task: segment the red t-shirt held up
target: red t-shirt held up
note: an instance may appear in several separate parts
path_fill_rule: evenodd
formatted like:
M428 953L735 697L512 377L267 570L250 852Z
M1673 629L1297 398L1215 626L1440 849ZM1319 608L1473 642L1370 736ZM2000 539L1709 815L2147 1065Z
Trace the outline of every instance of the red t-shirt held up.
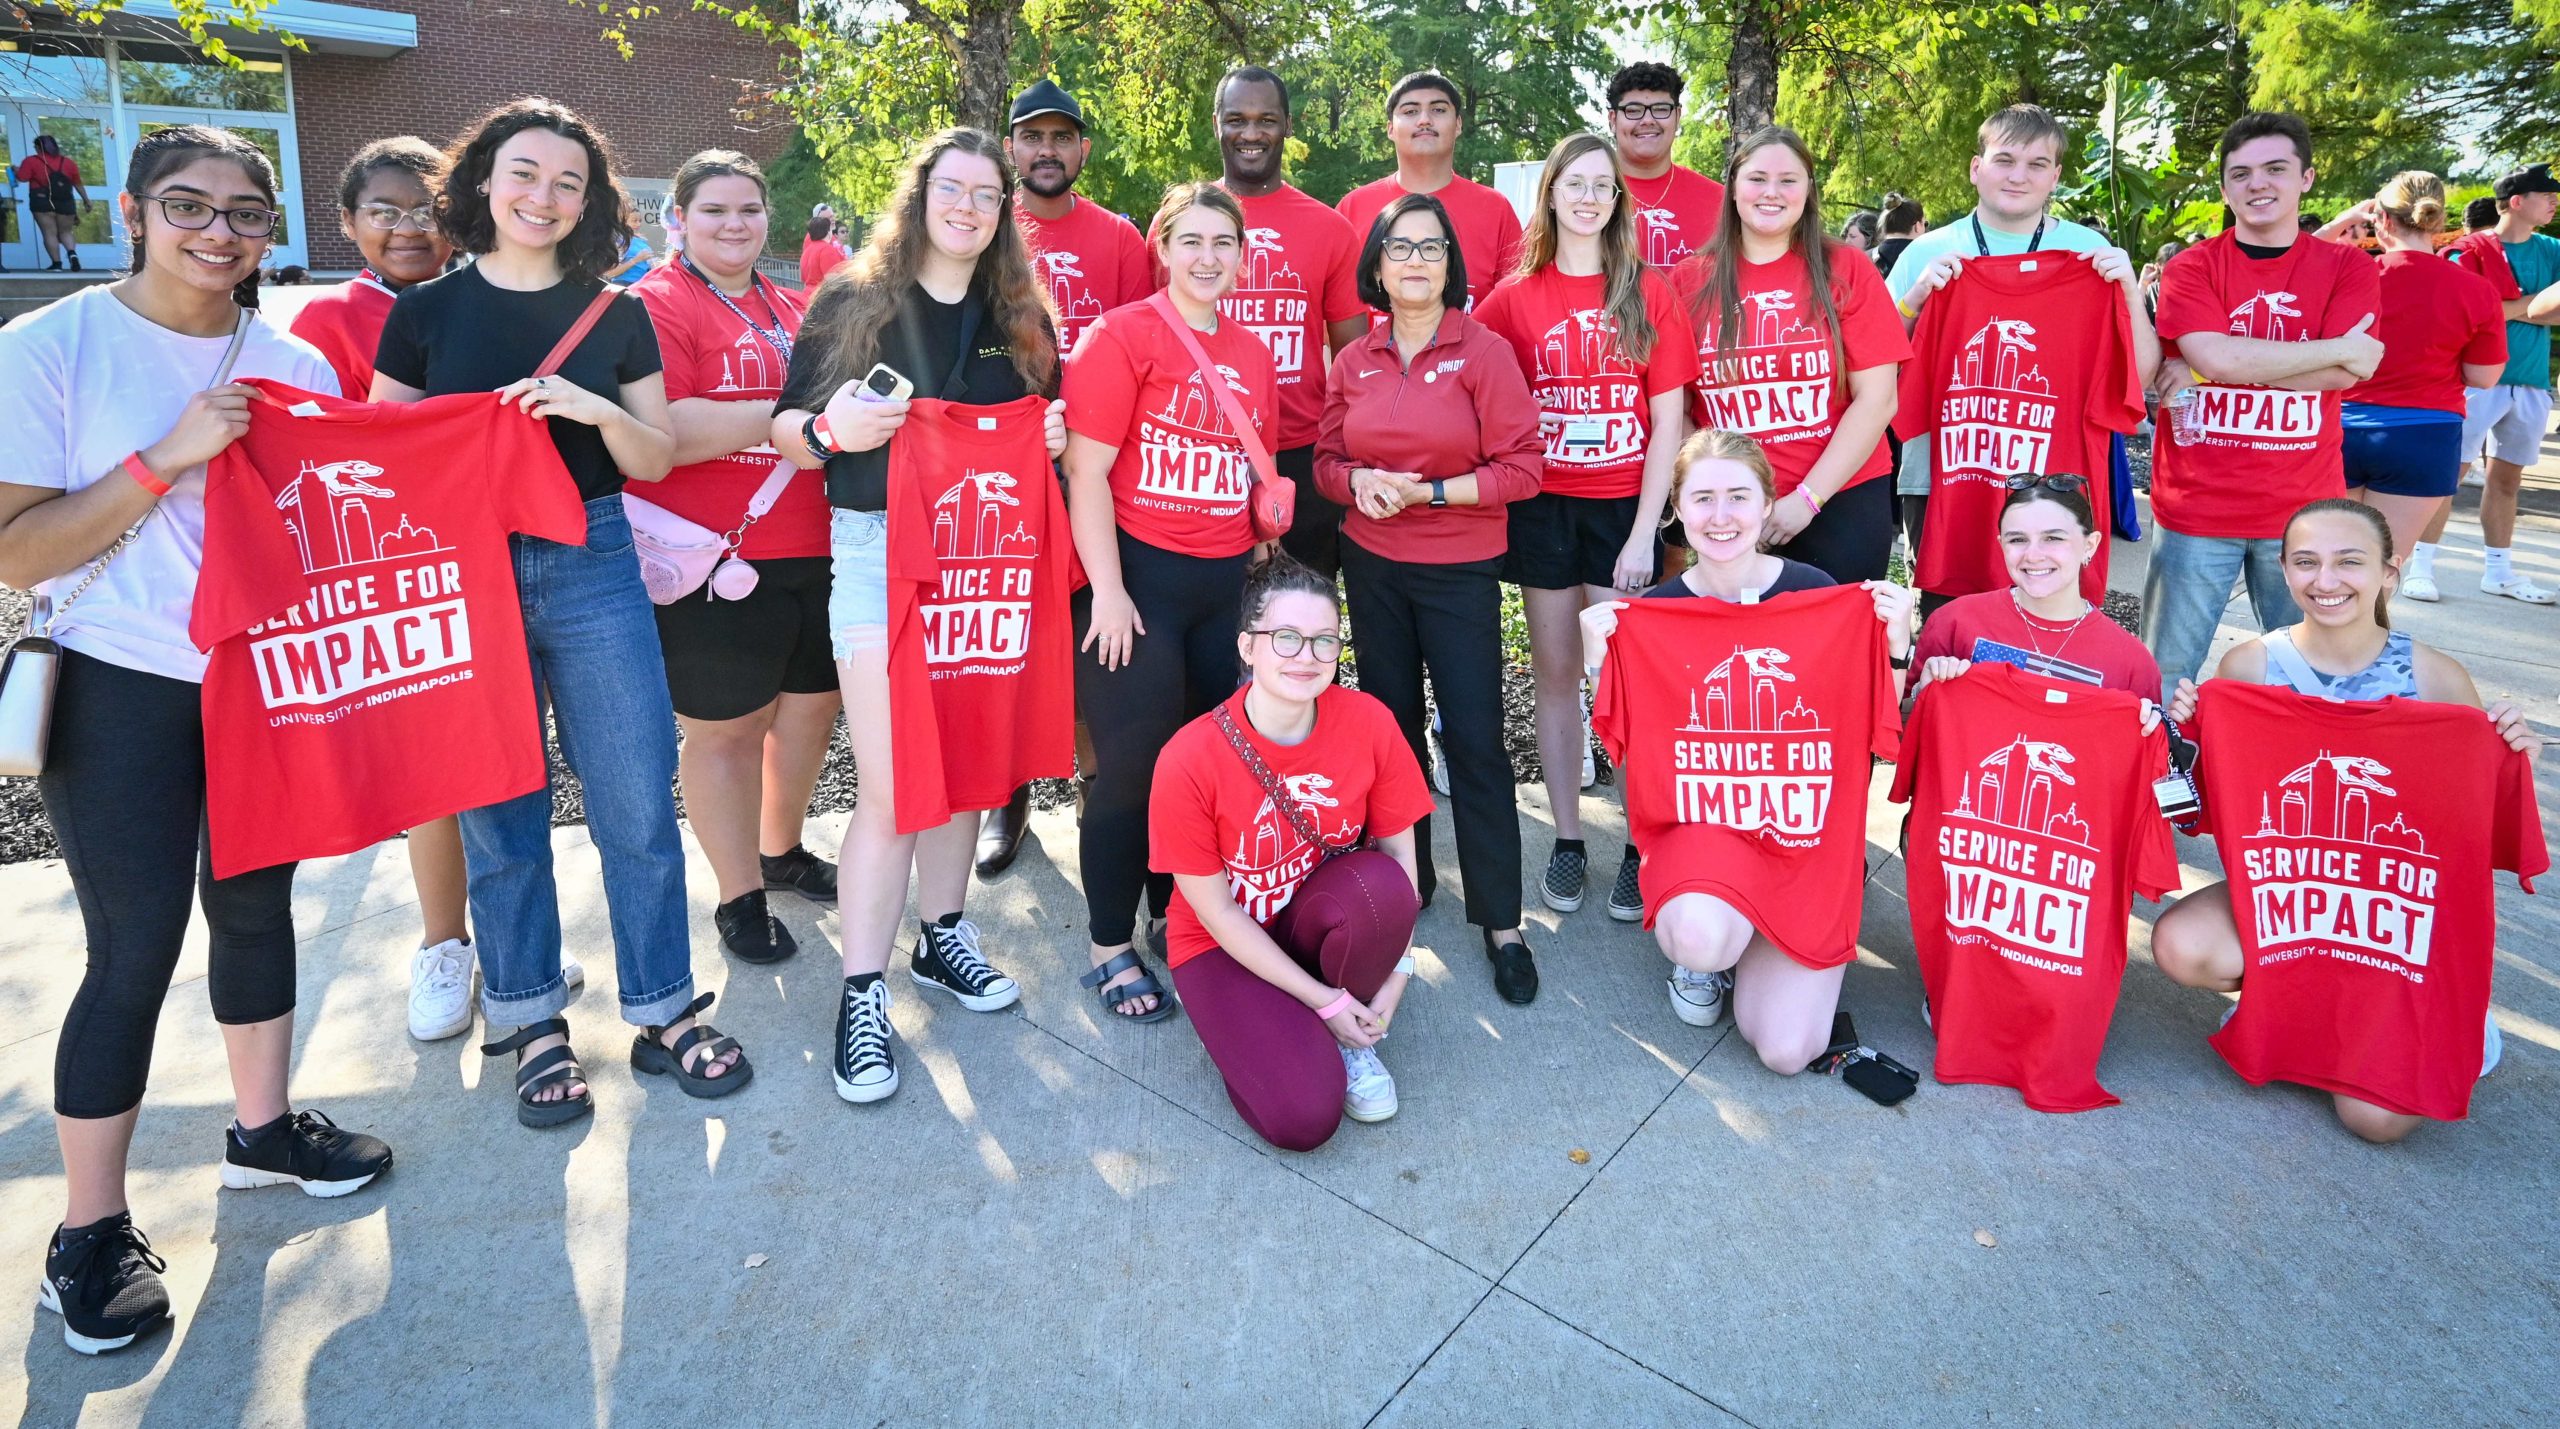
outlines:
M2146 414L2125 291L2076 254L2042 252L1968 259L1954 282L1927 302L1912 336L1913 359L1903 365L1896 428L1906 439L1931 438L1932 486L1915 579L1918 589L1949 596L2006 590L2009 581L1998 540L1998 518L2010 475L2075 473L2091 480L2093 493L2109 477L2111 436L2136 431ZM2081 593L2094 603L2105 597L2108 544L2101 541L2096 558L2081 569Z
M2007 589L1954 598L1928 617L1915 643L1911 663L1916 671L1936 657L1955 657L1978 663L1999 663L2001 650L2026 651L2095 672L2100 687L2123 691L2160 703L2163 681L2156 659L2135 637L2094 607L2078 622L2031 621Z
M2549 865L2529 758L2507 746L2478 708L2405 699L2345 703L2219 678L2201 686L2195 735L2201 750L2196 776L2229 879L2230 900L2246 958L2238 1010L2211 1042L2241 1077L2254 1084L2284 1080L2358 1098L2402 1114L2461 1120L2481 1067L2497 930L2492 869L2515 872L2526 892Z
M1534 273L1504 281L1475 313L1477 320L1510 343L1538 405L1545 450L1544 491L1577 497L1618 498L1638 493L1653 428L1650 399L1696 380L1696 346L1683 310L1668 282L1650 269L1643 274L1642 294L1656 337L1646 362L1636 363L1622 344L1617 322L1607 309L1606 279L1602 275L1567 276L1552 264Z
M494 394L458 394L410 404L355 404L257 380L278 405L255 404L249 431L208 467L205 554L189 634L211 656L203 691L211 854L216 876L362 849L419 824L542 789L548 777L508 538L514 532L568 545L585 540L585 510L543 424L501 404Z
M1854 957L1862 897L1870 756L1893 757L1898 720L1883 627L1863 586L1797 592L1754 604L1674 599L1637 600L1622 608L1595 690L1593 725L1613 763L1623 770L1629 835L1641 854L1640 879L1648 928L1670 898L1693 891L1729 902L1787 955L1811 969L1842 965Z
M1626 175L1622 185L1636 206L1635 219L1640 254L1650 265L1668 270L1706 247L1720 221L1726 195L1724 184L1676 163L1664 175L1649 179Z
M1792 491L1823 455L1848 400L1848 373L1909 360L1912 348L1892 298L1871 262L1856 261L1855 251L1835 242L1827 248L1844 358L1837 367L1802 256L1793 251L1766 264L1745 263L1740 276L1742 332L1724 338L1703 254L1675 268L1673 280L1695 321L1700 373L1692 412L1701 425L1744 433L1759 440L1771 463L1780 497ZM1890 463L1881 436L1853 472L1849 486L1884 475Z
M1925 686L1914 705L1890 797L1911 806L1903 837L1913 934L1938 1046L1934 1073L1941 1082L2011 1085L2039 1112L2074 1112L2118 1103L2095 1076L2124 971L2131 898L2161 899L2180 885L2174 844L2151 787L2168 768L2166 732L2140 733L2140 700L2125 692L2052 682L1997 664Z
M720 300L708 283L679 262L662 266L630 286L651 316L662 358L668 400L771 401L779 398L789 365L786 357ZM662 482L631 493L717 533L733 530L779 458L768 441L740 451L674 468ZM830 515L822 472L800 472L787 484L772 510L747 531L739 555L750 560L828 556L830 549ZM804 309L802 297L759 277L753 291L732 301L759 324L779 324L787 336L797 336Z
M1071 355L1084 331L1103 314L1115 308L1144 300L1156 287L1148 246L1128 219L1071 193L1069 214L1057 220L1040 220L1017 197L1014 207L1015 222L1030 251L1035 278L1047 288L1059 314L1059 349L1062 357Z
M1237 753L1211 714L1195 719L1175 734L1158 759L1149 805L1150 868L1165 874L1225 875L1231 895L1250 917L1267 926L1322 860L1322 852L1304 841ZM1317 695L1314 730L1297 745L1276 745L1257 732L1244 710L1246 690L1240 689L1222 705L1328 848L1405 833L1432 811L1432 797L1413 755L1385 706L1368 694L1331 685ZM1217 945L1177 886L1167 918L1167 963L1174 968Z
M1111 464L1111 506L1122 530L1157 549L1197 556L1237 556L1253 548L1253 523L1244 508L1253 491L1253 462L1178 336L1149 303L1135 303L1103 313L1066 361L1067 428L1120 450ZM1271 355L1241 323L1221 317L1217 331L1193 333L1270 449L1272 420L1280 402L1271 381Z
M1467 274L1470 307L1481 303L1515 268L1524 231L1516 210L1497 190L1459 175L1433 194L1450 216ZM1337 207L1352 229L1355 255L1366 242L1376 220L1389 204L1408 192L1393 173L1347 192Z
M293 319L290 331L317 349L338 377L341 395L351 401L367 401L374 372L374 360L382 331L397 294L367 269L354 279L307 302Z
M2398 249L2378 258L2380 316L2373 331L2385 344L2385 355L2372 378L2344 392L2344 402L2443 411L2460 417L2467 412L2466 388L2460 369L2465 364L2502 366L2508 359L2506 324L2497 291L2488 278L2430 254Z
M1355 269L1360 246L1340 213L1285 183L1269 194L1236 196L1246 215L1245 247L1235 287L1219 304L1221 313L1258 338L1268 352L1278 405L1264 427L1273 452L1308 446L1316 439L1324 397L1329 322L1368 315L1357 294ZM1166 286L1158 255L1150 251L1154 289Z
M938 827L958 812L998 807L1029 780L1073 774L1072 631L1068 603L1072 542L1063 499L1045 448L1043 397L1030 396L995 407L917 399L892 448L887 481L890 718L895 762L895 829L903 835Z
M2342 394L2200 382L2167 412L2164 441L2155 443L2154 511L2160 525L2182 535L2240 539L2278 538L2291 515L2309 501L2344 496L2339 420ZM2171 356L2178 338L2202 331L2274 341L2326 340L2343 335L2379 308L2377 267L2355 248L2303 234L2279 257L2258 260L2244 255L2230 230L2175 255L2163 270L2157 305L2157 330Z

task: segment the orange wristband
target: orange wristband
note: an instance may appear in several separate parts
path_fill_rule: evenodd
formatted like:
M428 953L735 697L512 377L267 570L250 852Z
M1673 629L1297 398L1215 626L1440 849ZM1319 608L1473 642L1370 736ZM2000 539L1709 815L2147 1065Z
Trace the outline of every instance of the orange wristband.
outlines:
M138 451L125 457L121 465L135 482L156 497L166 496L172 488L169 482L160 478L142 461Z

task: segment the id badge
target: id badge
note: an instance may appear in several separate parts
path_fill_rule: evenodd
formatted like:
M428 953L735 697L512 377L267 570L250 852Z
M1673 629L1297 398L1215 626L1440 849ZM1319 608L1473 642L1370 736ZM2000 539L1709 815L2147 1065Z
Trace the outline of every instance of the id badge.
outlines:
M1605 418L1593 416L1567 417L1562 429L1561 447L1566 453L1604 450L1608 441L1608 424Z

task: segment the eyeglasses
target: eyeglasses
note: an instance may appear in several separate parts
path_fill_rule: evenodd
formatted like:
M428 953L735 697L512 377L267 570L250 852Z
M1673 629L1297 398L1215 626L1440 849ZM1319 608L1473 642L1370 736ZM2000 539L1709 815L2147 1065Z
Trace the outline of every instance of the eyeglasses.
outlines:
M1654 102L1650 103L1624 103L1615 107L1614 112L1620 118L1631 123L1646 119L1665 120L1679 116L1680 106L1674 102Z
M1555 191L1568 200L1585 200L1614 201L1619 187L1611 180L1585 180L1577 178L1568 178L1558 181Z
M2004 482L2005 487L2012 492L2026 491L2040 488L2066 494L2080 492L2088 483L2088 478L2077 474L2064 473L2045 476L2021 473L2007 477Z
M1388 261L1403 262L1418 258L1425 263L1440 263L1446 260L1450 247L1449 241L1443 238L1430 238L1419 240L1400 238L1389 238L1382 245L1382 254Z
M948 205L957 206L963 203L981 213L992 214L1000 211L1004 201L1004 190L994 187L970 187L954 179L939 178L928 181L927 191L935 201Z
M261 238L271 235L282 215L274 210L259 208L219 208L194 199L139 194L142 200L159 204L164 216L172 226L183 230L198 231L208 229L217 215L223 218L232 233L242 238Z
M1284 658L1293 658L1311 649L1316 659L1325 663L1336 663L1339 659L1347 643L1337 634L1306 635L1294 629L1250 629L1246 634L1267 636L1275 653Z
M366 227L382 232L394 232L405 224L423 233L435 231L435 216L432 204L407 209L384 203L368 203L360 207L357 211Z

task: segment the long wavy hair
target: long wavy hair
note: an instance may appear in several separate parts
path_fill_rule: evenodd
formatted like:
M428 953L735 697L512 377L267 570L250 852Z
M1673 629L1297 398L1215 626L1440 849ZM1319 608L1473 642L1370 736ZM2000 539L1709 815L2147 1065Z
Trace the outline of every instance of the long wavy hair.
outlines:
M1615 149L1608 139L1588 132L1571 135L1554 146L1541 171L1537 199L1527 224L1517 269L1519 276L1531 275L1556 261L1560 231L1555 215L1554 187L1567 166L1594 152L1608 156L1616 197L1611 215L1598 235L1605 286L1605 306L1617 326L1620 346L1628 358L1640 365L1649 363L1657 333L1645 306L1643 284L1647 268L1639 253L1635 231L1634 203Z
M1702 256L1708 274L1692 302L1692 324L1701 335L1711 332L1720 356L1728 344L1727 335L1744 331L1740 275L1745 259L1735 177L1755 152L1774 145L1789 149L1804 167L1808 179L1804 205L1789 237L1790 248L1802 259L1830 352L1835 397L1846 392L1846 355L1842 344L1836 272L1837 255L1849 246L1825 233L1822 220L1818 171L1802 138L1792 129L1773 125L1751 132L1735 150L1724 175L1727 191L1716 229Z
M1034 279L1027 247L1014 221L1015 176L998 140L979 130L953 127L937 134L915 150L862 251L829 275L812 298L806 325L832 329L829 370L820 374L819 391L832 392L865 374L877 360L881 335L916 282L930 241L924 229L924 210L930 173L943 155L956 151L985 158L995 166L1004 198L994 221L994 238L976 260L971 282L994 327L1006 335L1014 367L1028 389L1045 394L1053 391L1059 370L1054 313L1047 289Z
M137 201L169 174L201 158L216 157L236 163L270 206L277 204L277 178L269 158L252 141L230 130L208 126L179 125L153 131L137 142L128 159L125 192L135 198L136 221L131 225L130 269L139 273L145 262L144 227L165 221L158 207ZM246 276L233 286L232 297L237 306L255 310L259 305L260 270L252 263ZM266 238L247 241L259 244L261 258L275 239L272 233Z
M592 282L617 267L632 234L628 201L617 180L613 152L603 134L570 107L542 97L524 97L496 106L466 128L452 151L445 180L435 202L437 223L453 246L474 254L487 254L496 247L495 224L485 186L490 180L497 152L507 140L527 130L541 127L581 145L589 168L581 215L554 251L565 279Z

